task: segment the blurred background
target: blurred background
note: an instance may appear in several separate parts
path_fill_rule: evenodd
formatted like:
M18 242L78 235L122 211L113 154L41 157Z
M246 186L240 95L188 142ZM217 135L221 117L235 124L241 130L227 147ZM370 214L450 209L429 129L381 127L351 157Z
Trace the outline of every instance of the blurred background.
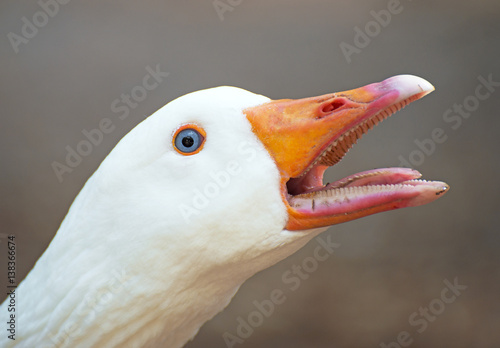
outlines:
M363 137L344 160L327 174L329 181L368 169L402 165L403 158L428 179L445 180L452 188L444 198L425 206L380 214L330 228L324 235L341 246L292 292L281 276L294 265L302 265L318 245L315 239L297 253L246 281L227 309L205 325L187 347L227 347L223 333L237 334L238 316L246 320L256 308L253 302L269 299L272 289L282 289L287 300L235 347L385 347L394 347L402 331L409 332L402 341L413 347L500 347L500 220L499 203L500 87L490 86L490 95L482 101L474 97L480 76L500 82L500 1L403 0L394 8L389 0L229 1L74 1L44 10L39 3L4 0L0 3L0 139L1 239L2 256L6 250L6 233L16 235L18 254L18 280L23 279L50 242L78 191L121 137L141 121L169 101L188 92L220 85L233 85L274 98L299 98L355 88L399 74L414 74L427 79L437 87L434 93L405 109ZM78 166L58 179L52 167L53 161L64 163L68 145L74 149L84 137L82 130L97 129L102 118L111 118L116 129L105 137ZM137 103L129 105L127 118L120 120L116 100L141 85L148 68L162 72L161 83L144 95L136 91ZM446 280L467 286L453 302L441 305L441 294ZM436 127L443 130L447 140L423 151L417 145L430 137ZM431 304L431 315L418 325L409 323L410 316ZM466 101L470 112L446 120L447 110ZM6 289L5 272L1 270L0 289Z

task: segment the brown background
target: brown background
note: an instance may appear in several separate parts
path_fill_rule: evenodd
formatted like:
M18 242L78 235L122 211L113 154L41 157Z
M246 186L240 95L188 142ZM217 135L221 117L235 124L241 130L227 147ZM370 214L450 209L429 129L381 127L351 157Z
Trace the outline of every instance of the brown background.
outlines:
M363 138L343 162L327 174L330 180L371 168L399 165L398 156L406 156L417 149L414 140L427 138L436 127L444 129L449 139L416 167L426 178L446 180L453 188L444 198L427 206L381 214L332 228L324 233L342 246L293 292L280 280L283 273L313 254L315 240L296 254L247 281L227 309L203 327L189 347L224 347L223 332L235 333L238 316L246 317L254 309L253 301L268 299L272 289L284 289L287 299L240 347L379 347L381 342L394 341L401 330L410 331L414 347L498 347L500 343L500 263L499 162L500 89L488 99L455 131L442 119L445 110L474 92L479 74L500 81L500 1L401 1L404 10L392 18L390 24L347 64L338 45L342 42L353 43L355 25L361 27L373 19L369 11L386 9L389 1L244 1L220 20L211 1L73 1L60 6L59 13L16 53L8 42L7 32L20 33L23 15L30 18L41 8L35 2L3 0L0 5L0 159L1 219L2 232L17 235L19 279L23 278L46 248L80 188L119 139L145 117L175 97L191 91L219 85L234 85L278 99L312 96L357 87L405 72L429 79L438 90L403 111ZM96 128L103 117L112 118L117 128L60 184L51 169L52 161L63 162L67 145L74 147L83 138L81 130ZM147 65L171 73L123 122L109 109L112 101L141 83ZM421 334L407 320L411 314L440 296L444 279L455 279L469 287ZM0 270L0 289L5 289L5 272ZM5 238L0 246L5 253Z

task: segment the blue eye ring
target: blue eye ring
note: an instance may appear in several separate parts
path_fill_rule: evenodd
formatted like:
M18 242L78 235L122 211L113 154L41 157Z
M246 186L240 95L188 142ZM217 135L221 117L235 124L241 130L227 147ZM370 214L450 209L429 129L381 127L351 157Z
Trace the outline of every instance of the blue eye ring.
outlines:
M206 134L204 130L199 126L195 124L187 124L178 128L175 132L173 138L173 146L175 150L179 153L183 155L193 155L198 153L202 150L205 140Z

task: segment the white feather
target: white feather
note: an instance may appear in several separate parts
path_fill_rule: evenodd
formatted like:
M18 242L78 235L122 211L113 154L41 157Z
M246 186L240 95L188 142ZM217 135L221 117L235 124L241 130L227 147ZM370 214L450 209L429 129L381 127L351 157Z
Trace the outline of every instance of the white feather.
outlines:
M156 346L179 347L194 336L202 324L223 309L246 279L293 253L322 230L294 232L283 230L288 216L280 194L280 175L274 162L253 132L243 113L243 109L267 102L269 98L232 87L219 87L189 94L171 102L141 123L121 140L85 185L75 200L54 239L33 269L17 290L17 341L8 340L4 334L0 339L1 347L152 347ZM172 137L177 127L187 123L196 123L206 131L206 142L202 151L194 156L182 156L173 149ZM0 310L6 314L6 302Z

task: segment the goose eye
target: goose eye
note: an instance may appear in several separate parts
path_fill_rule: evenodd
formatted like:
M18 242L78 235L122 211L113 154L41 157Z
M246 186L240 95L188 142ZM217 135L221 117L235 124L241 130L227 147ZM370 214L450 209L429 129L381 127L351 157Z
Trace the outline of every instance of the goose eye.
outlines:
M205 137L205 133L202 128L196 125L186 125L181 127L175 132L173 140L173 145L177 152L184 155L192 155L198 153L202 148L204 143Z

